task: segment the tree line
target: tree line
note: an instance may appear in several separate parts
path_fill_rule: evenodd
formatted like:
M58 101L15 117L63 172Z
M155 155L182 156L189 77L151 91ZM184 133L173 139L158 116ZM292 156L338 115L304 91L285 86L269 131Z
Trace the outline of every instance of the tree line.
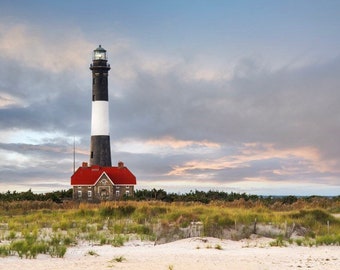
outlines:
M218 191L208 190L210 191L202 191L196 190L181 194L177 193L169 193L162 189L154 189L156 188L150 190L146 189L137 190L134 192L134 196L125 197L124 200L147 201L153 200L167 202L198 202L206 204L215 201L233 202L241 199L245 201L260 201L267 205L277 202L284 204L292 204L301 199L308 201L312 200L320 196L299 197L291 195L287 196L263 196L241 193ZM66 190L56 191L45 193L35 193L30 189L24 192L8 191L4 193L0 193L0 201L5 201L9 202L14 201L52 201L57 203L61 203L66 200L72 200L73 191L72 189ZM340 196L330 198L331 200L340 201Z
M233 202L238 200L249 201L253 202L260 201L266 205L270 205L276 203L287 204L293 204L299 200L303 200L307 202L313 201L319 198L332 200L335 201L340 201L340 195L331 197L315 196L296 196L292 195L282 196L266 196L250 194L242 193L229 192L209 190L210 191L202 191L196 190L181 194L175 193L168 193L162 189L153 189L151 190L144 189L140 190L136 190L133 198L129 199L136 200L154 200L168 202L198 202L207 204L213 201Z
M237 200L242 198L247 201L250 200L255 201L259 199L260 197L256 195L251 195L244 193L239 193L229 192L231 193L220 191L215 191L209 190L208 192L196 190L181 194L175 193L168 193L162 189L153 189L151 190L143 189L135 191L134 200L156 200L168 202L180 201L185 202L195 202L208 203L212 201L232 201Z
M12 191L8 191L4 193L0 193L0 201L5 201L9 202L16 201L52 201L57 203L61 203L65 200L73 199L72 198L73 189L66 190L56 191L45 193L34 193L30 188L28 191L20 192L15 191L11 192Z

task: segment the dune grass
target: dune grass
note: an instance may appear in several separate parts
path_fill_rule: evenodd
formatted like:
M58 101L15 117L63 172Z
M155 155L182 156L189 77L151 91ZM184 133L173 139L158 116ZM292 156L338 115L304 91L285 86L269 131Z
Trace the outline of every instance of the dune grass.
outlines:
M225 202L212 202L208 204L185 202L168 203L156 201L142 201L106 202L98 204L76 203L50 207L45 202L44 209L39 209L36 205L29 210L29 202L21 202L25 205L20 209L18 201L0 208L0 241L0 256L18 255L23 258L36 258L38 254L48 254L53 257L64 257L68 246L77 244L77 242L83 240L102 245L107 244L117 247L122 246L127 241L135 239L154 241L167 237L164 241L175 240L170 236L175 235L180 238L188 237L188 229L193 222L199 222L203 226L198 236L226 237L237 239L249 237L253 233L260 233L256 226L265 225L275 226L284 233L273 240L273 245L284 245L284 241L289 239L289 230L299 227L304 228L305 236L312 240L315 245L340 245L340 220L332 215L339 207L338 202L324 206L315 204L315 202L301 204L297 202L295 209L290 206L288 210L279 205L275 209L256 202L251 203L240 200L229 203ZM296 244L305 244L303 241Z

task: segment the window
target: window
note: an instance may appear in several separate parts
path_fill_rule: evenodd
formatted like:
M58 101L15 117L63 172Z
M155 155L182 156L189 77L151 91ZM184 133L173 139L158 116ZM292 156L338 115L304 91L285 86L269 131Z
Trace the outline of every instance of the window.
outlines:
M82 198L82 191L80 190L78 190L77 195L78 193L78 198Z
M93 78L93 85L95 85L95 78Z
M91 153L91 158L93 158L93 154L94 155L92 150Z
M88 192L88 198L92 198L92 191L90 189Z
M126 190L126 196L129 196L130 195L130 191L128 190Z
M116 190L116 198L119 198L120 196L120 191L118 190Z

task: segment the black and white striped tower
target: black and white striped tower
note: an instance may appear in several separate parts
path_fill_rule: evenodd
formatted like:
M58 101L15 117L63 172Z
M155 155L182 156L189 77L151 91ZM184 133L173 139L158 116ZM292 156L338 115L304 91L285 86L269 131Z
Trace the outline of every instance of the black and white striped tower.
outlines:
M111 153L110 146L109 125L108 80L108 72L111 66L107 63L106 50L99 45L99 47L93 51L93 62L90 66L90 70L92 70L92 108L91 131L91 143L90 166L95 165L106 167L111 167Z

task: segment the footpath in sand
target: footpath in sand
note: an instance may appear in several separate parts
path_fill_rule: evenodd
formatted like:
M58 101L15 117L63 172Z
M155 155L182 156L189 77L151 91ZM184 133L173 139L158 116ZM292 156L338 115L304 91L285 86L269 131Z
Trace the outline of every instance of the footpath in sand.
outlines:
M80 244L75 247L69 247L64 258L52 258L47 255L40 255L35 259L21 259L16 256L0 258L0 270L6 270L18 269L23 270L77 270L84 269L89 270L120 269L149 270L153 269L162 270L200 270L245 269L249 270L300 269L340 270L340 246L305 247L293 245L286 247L270 247L269 243L273 239L261 238L250 240L233 241L210 238L191 238L160 245L154 245L153 243L136 241L127 243L124 247L100 246L92 246L87 243Z

